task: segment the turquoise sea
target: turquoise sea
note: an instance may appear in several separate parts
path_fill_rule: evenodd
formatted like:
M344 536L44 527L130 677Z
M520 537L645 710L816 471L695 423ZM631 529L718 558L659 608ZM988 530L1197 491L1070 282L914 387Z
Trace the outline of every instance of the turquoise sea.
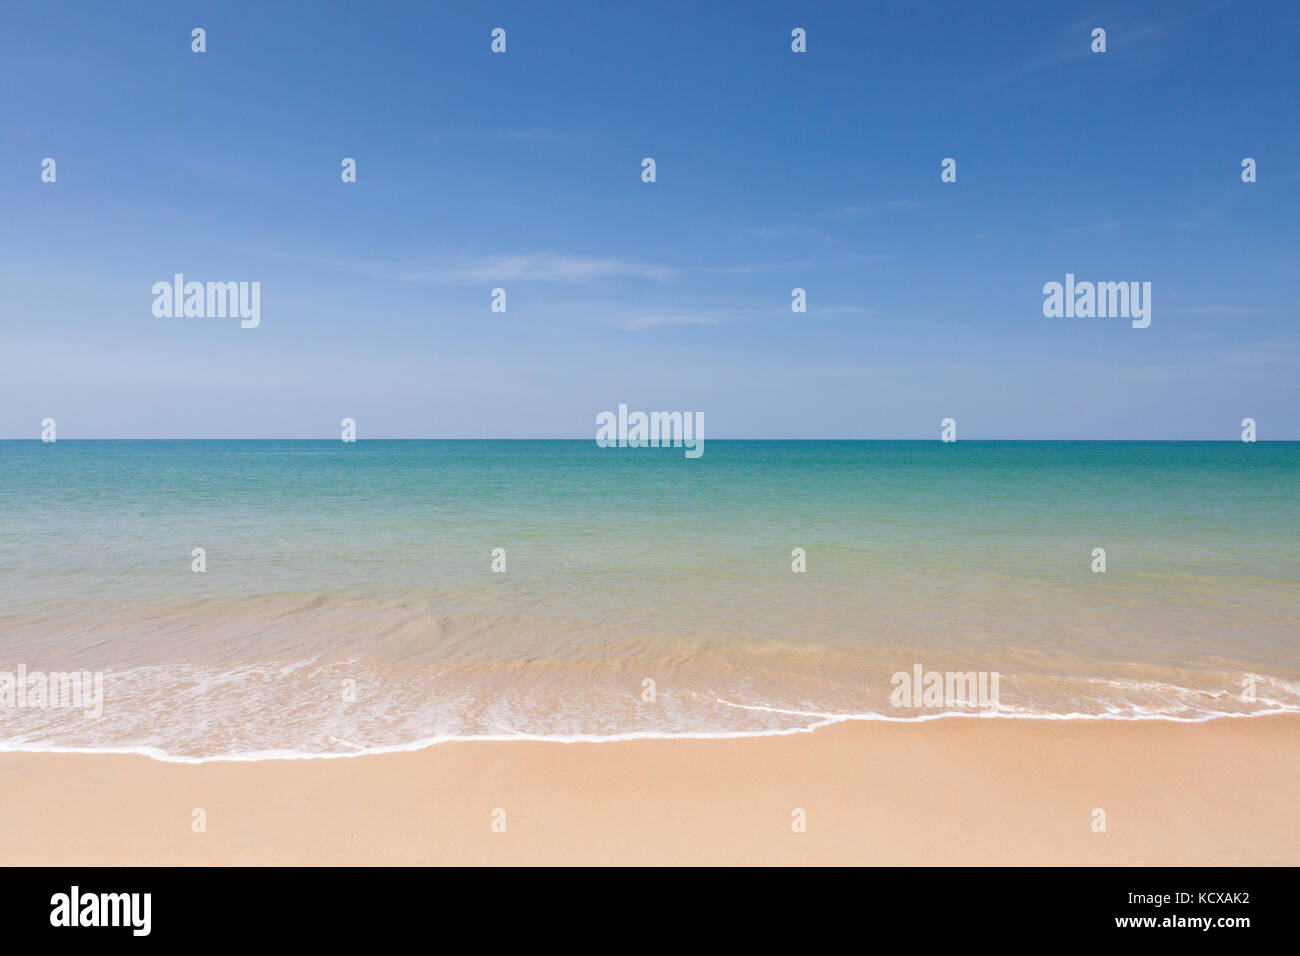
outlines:
M542 736L560 738L791 732L839 719L920 719L973 711L967 706L895 707L891 677L900 672L998 672L1000 699L979 715L1202 719L1300 708L1300 443L709 441L701 459L686 459L681 449L601 448L589 441L78 441L0 441L0 672L102 672L103 716L71 708L0 706L0 749L136 750L169 759L342 755L470 737ZM804 549L806 572L792 572L793 549ZM1093 572L1094 548L1105 548L1106 571ZM194 548L204 549L205 572L192 571ZM492 570L498 547L506 570Z

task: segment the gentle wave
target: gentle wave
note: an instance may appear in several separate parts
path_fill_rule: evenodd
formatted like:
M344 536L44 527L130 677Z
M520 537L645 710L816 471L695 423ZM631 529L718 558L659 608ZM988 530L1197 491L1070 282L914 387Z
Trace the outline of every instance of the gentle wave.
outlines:
M195 667L139 668L109 677L104 716L95 720L72 708L0 709L0 752L135 754L166 762L188 763L339 758L420 750L446 743L476 741L610 742L652 739L724 739L798 734L849 721L912 723L948 718L1060 720L1160 720L1195 723L1221 718L1300 713L1300 695L1294 682L1253 675L1260 693L1249 703L1224 691L1193 688L1158 680L1079 678L1073 683L1160 696L1139 702L1120 697L1079 702L1058 698L1052 706L1024 702L1023 688L1034 684L1004 674L1005 691L995 709L925 708L841 709L805 703L753 702L752 690L735 699L696 689L663 692L653 706L640 709L624 692L595 693L591 684L582 690L583 708L551 700L545 713L526 694L506 702L500 692L460 685L431 693L447 670L430 673L396 668L411 683L397 685L391 662L384 662L386 692L342 705L331 698L342 675L360 675L361 686L367 686L363 668L379 665L353 660L325 663L313 659L216 670ZM623 724L610 717L622 704Z
M0 753L118 754L144 756L166 763L199 764L219 762L254 762L280 760L342 759L425 750L442 744L472 742L612 743L639 740L714 740L786 736L813 732L825 726L852 721L877 721L897 723L914 723L952 718L986 719L1136 721L1159 720L1186 723L1202 723L1218 719L1266 717L1286 713L1300 713L1300 707L1280 707L1251 713L1228 712L1191 717L1159 715L1028 714L947 712L903 718L879 714L835 714L808 726L780 730L756 731L657 733L642 732L601 735L473 735L422 739L408 743L378 746L347 752L272 751L224 754L197 757L172 754L156 748L142 747L69 747L0 741Z

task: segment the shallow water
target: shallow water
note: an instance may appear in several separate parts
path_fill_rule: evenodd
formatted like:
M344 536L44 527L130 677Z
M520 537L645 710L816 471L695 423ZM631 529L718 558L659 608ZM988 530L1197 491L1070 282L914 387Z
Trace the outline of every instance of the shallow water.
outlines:
M470 736L598 737L791 731L841 717L916 719L951 713L1193 719L1300 707L1300 443L970 442L708 442L703 458L688 460L680 449L598 448L593 441L61 441L54 443L0 441L0 670L103 672L103 710L0 704L0 749L132 749L181 760L223 756L347 754ZM997 705L900 707L891 702L892 675L923 671L999 673ZM806 549L807 573L791 573L792 548ZM206 549L206 573L191 572L192 548ZM1090 571L1095 547L1106 548L1107 572ZM506 572L492 572L492 549L505 548Z

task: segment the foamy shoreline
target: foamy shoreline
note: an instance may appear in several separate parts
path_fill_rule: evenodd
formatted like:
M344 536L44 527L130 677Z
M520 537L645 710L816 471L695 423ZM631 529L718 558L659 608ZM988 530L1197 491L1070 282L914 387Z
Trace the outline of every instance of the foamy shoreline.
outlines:
M806 734L840 723L922 723L952 719L983 721L1085 721L1204 723L1225 718L1276 717L1283 714L1300 714L1300 710L1282 708L1241 713L1206 714L1195 717L1172 717L1166 714L1043 714L965 713L950 710L937 714L919 714L915 717L890 717L884 714L830 714L772 708L752 708L819 718L808 726L780 728L775 730L678 732L674 734L651 732L629 732L625 734L476 734L430 737L405 744L387 744L358 748L349 752L308 752L304 750L258 750L246 753L223 753L200 757L189 757L150 747L65 747L36 743L11 744L0 740L0 753L52 753L146 757L162 763L186 763L191 766L206 763L257 763L266 761L325 760L344 760L357 757L374 757L397 753L413 753L447 744L469 744L473 743L614 744L637 740L737 740Z
M1082 721L1138 722L1158 721L1188 724L1199 724L1222 719L1253 718L1300 714L1300 710L1280 708L1250 712L1227 712L1185 717L1158 714L1138 715L1072 713L1054 714L989 712L969 713L953 711L905 717L893 717L875 713L843 715L732 704L718 700L731 706L819 718L815 723L800 727L748 731L638 732L604 734L479 734L440 736L406 743L365 747L358 745L352 752L263 751L197 756L178 755L153 747L67 747L37 743L0 743L0 754L20 753L140 756L163 763L194 765L214 763L253 763L269 761L328 760L418 752L446 744L489 743L608 744L634 741L715 740L749 739L807 734L837 724L858 722L869 723L912 724L951 719L974 720Z

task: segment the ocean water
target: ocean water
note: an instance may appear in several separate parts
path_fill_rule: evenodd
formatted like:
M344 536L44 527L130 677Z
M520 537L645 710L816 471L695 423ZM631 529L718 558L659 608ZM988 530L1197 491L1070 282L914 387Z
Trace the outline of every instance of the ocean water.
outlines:
M0 673L101 673L102 710L0 703L0 749L130 750L176 760L345 755L478 737L582 739L793 732L841 719L917 720L940 716L1205 719L1300 708L1300 443L708 441L703 458L688 460L680 449L598 448L593 441L0 441ZM896 707L894 674L922 671L998 673L996 705ZM1106 549L1106 572L1092 572L1093 548ZM793 548L805 549L806 573L792 572ZM205 549L206 572L191 570L193 548ZM492 571L493 548L505 549L505 573Z

